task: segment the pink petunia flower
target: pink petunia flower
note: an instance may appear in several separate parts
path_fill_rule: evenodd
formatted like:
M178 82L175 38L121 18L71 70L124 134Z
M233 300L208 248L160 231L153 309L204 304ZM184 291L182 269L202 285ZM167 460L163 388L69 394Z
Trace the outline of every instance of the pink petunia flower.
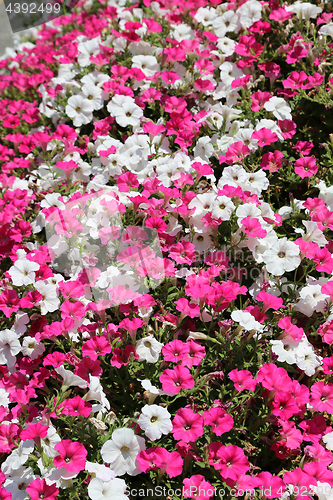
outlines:
M262 312L266 312L269 309L277 310L281 308L286 308L283 304L283 299L280 297L276 297L275 295L267 293L266 291L262 290L257 294L256 299L257 301L264 302L263 309L262 307Z
M212 426L213 433L219 436L229 431L233 428L234 424L233 417L229 414L227 414L225 410L221 408L215 408L213 407L203 413L204 425L208 425Z
M252 486L256 488L260 488L266 498L272 499L273 498L280 498L283 491L285 491L285 485L284 481L280 478L271 474L271 473L265 471L258 474L258 475L253 478L253 482Z
M163 391L168 393L172 393L174 394L178 393L183 389L189 389L193 388L195 383L193 377L187 368L179 365L175 365L174 369L167 369L160 375L159 379L162 384Z
M88 402L84 400L79 396L73 397L75 398L65 400L65 402L61 404L62 410L62 414L75 416L82 415L87 418L90 414L92 410L92 405Z
M83 445L77 442L73 442L73 441L69 439L65 439L55 445L54 449L60 454L53 459L53 464L58 468L65 468L67 472L78 472L84 470L86 462L87 451Z
M295 173L301 177L302 179L306 177L311 177L317 173L318 169L315 157L306 156L297 160L296 160L294 165Z
M247 390L252 391L254 391L257 384L256 380L254 380L252 375L250 371L246 370L238 370L237 368L229 372L229 376L232 381L234 382L235 388L239 391Z
M39 423L30 423L27 429L25 429L21 432L20 437L22 441L31 440L38 438L43 438L47 435L48 427L47 425L43 425Z
M202 436L204 432L203 425L204 420L200 414L194 412L189 408L180 408L177 412L173 420L173 428L172 432L175 440L182 440L185 442L195 442L198 437Z
M254 238L263 238L267 235L267 231L263 229L262 228L259 220L255 218L245 217L245 218L241 220L241 230L248 236Z
M282 165L281 160L283 157L283 153L277 150L273 151L275 152L268 152L263 154L261 163L260 165L263 170L267 170L271 173L277 172L281 167Z
M189 302L188 299L184 298L180 298L175 302L177 311L181 312L180 320L182 320L184 317L189 316L190 318L194 318L200 316L200 306L197 304Z
M206 355L205 348L199 344L200 343L194 341L193 339L189 339L187 342L189 349L188 353L182 358L181 365L186 367L191 368L194 366L197 366Z
M39 500L43 499L48 500L56 500L58 495L59 491L55 483L48 485L44 478L37 478L32 481L29 484L26 488L26 492L28 493L32 500Z
M264 127L262 128L254 131L251 136L251 139L257 139L258 141L258 145L262 147L266 145L269 145L278 140L278 138L277 134L271 131L270 129Z
M249 470L249 464L248 460L243 451L240 447L231 444L226 446L223 445L217 450L216 457L219 460L214 464L214 468L220 472L223 480L229 479L236 479L240 474L245 473Z
M183 494L185 498L193 498L196 500L205 500L210 497L214 496L215 491L213 486L209 482L205 480L204 476L197 474L199 475L194 475L189 478L185 478L183 482L184 485L183 490Z
M281 420L282 431L281 429L280 433L282 440L277 443L281 443L289 449L298 449L303 441L303 437L301 431L297 429L295 423L291 421L287 421L283 422Z
M98 336L96 335L82 345L82 355L88 357L93 360L96 360L100 356L104 356L109 353L111 353L111 346L109 341L106 336Z
M313 496L308 496L304 493L307 491L311 492L311 485L317 486L317 480L310 475L305 472L300 468L296 468L290 472L286 472L283 477L283 480L286 485L291 485L295 492L295 500L309 500Z
M182 360L189 352L189 344L185 343L180 340L176 339L166 344L162 349L162 353L165 361L169 361L177 363L177 362L182 361Z
M156 446L147 450L143 450L138 453L136 460L139 467L145 474L150 470L158 470L166 472L170 478L175 477L181 474L183 469L183 461L180 455L177 451L168 452L165 448Z
M314 383L311 388L311 392L310 403L313 408L321 412L325 411L329 414L333 414L333 383L327 383L326 385L324 381Z

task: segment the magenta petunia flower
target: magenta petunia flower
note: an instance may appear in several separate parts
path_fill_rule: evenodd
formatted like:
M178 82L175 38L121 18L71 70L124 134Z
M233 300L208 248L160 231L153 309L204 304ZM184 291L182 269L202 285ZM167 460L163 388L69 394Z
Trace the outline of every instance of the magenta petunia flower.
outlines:
M37 478L32 481L29 484L26 488L26 492L28 493L32 500L39 500L43 499L48 500L57 500L57 494L59 493L59 489L57 488L55 483L48 485L44 479Z
M193 377L187 368L179 365L176 365L174 369L167 369L160 375L159 379L162 384L163 391L174 394L179 393L183 389L190 389L194 387L194 381Z
M318 169L315 158L310 156L306 156L296 160L294 165L295 173L301 177L302 179L306 177L311 177L317 173Z
M86 461L87 451L83 445L77 442L74 442L69 439L67 439L55 444L54 449L60 454L53 459L53 464L58 468L65 468L67 472L79 472L85 468Z
M198 437L202 436L204 432L203 425L203 417L199 414L194 412L189 408L180 408L177 412L173 420L173 428L172 432L175 439L178 440L182 440L185 442L194 442Z
M184 486L183 488L184 494L183 492L185 498L193 498L196 500L205 500L213 496L215 492L213 486L209 482L205 480L204 476L197 474L199 475L194 475L190 478L185 478L183 482Z
M224 409L217 407L213 407L203 413L204 425L211 425L213 433L219 436L231 430L234 425L234 421L232 416L226 413Z
M219 462L214 463L214 468L220 471L223 481L229 478L235 480L240 474L245 473L249 470L249 464L248 460L243 451L240 447L231 444L226 446L222 445L217 451L216 456Z
M162 349L162 353L165 361L169 361L177 363L177 362L182 361L185 356L189 353L189 346L188 344L181 341L181 340L176 339L166 344Z

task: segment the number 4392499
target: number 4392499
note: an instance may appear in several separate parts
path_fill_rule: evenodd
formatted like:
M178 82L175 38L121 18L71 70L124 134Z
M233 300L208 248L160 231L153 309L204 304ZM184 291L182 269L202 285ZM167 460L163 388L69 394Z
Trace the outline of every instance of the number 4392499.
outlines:
M60 12L60 4L58 3L53 4L51 3L43 4L43 3L39 5L35 3L15 3L13 4L11 3L6 6L6 11L11 14L26 14L45 13L43 12L50 13L56 13L56 14Z

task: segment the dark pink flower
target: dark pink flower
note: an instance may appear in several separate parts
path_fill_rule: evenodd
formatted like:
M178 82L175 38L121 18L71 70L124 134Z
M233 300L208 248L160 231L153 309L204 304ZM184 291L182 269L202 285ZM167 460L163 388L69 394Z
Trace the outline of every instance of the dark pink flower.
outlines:
M74 442L69 439L67 439L55 444L54 449L60 454L53 459L53 464L58 468L65 468L67 472L78 472L84 470L86 462L87 451L83 445L77 442Z
M204 346L202 346L197 342L192 339L191 339L186 342L189 348L189 349L188 353L182 358L181 365L191 368L194 366L197 366L206 355L206 354Z
M54 482L51 486L47 484L44 478L43 479L37 478L29 483L29 484L26 488L26 492L28 493L32 500L56 500L59 490Z
M304 157L299 159L295 161L294 168L295 166L295 173L301 177L301 178L310 177L311 177L317 173L318 169L315 157L306 156Z
M162 384L163 391L174 394L179 393L183 389L190 389L194 387L194 380L192 376L187 368L179 365L176 365L174 369L167 369L160 375L159 379Z
M84 400L79 396L73 397L75 398L65 400L65 402L61 404L62 409L62 413L65 415L70 415L75 416L82 415L86 417L87 418L90 414L92 410L92 405Z
M204 432L203 425L203 417L199 414L194 412L189 408L180 408L177 412L173 420L173 428L172 432L175 440L182 440L185 442L195 442L198 437L202 436Z
M245 473L249 470L249 464L248 460L243 451L240 447L231 444L226 446L222 445L217 451L216 456L218 462L214 464L214 468L220 472L223 480L228 478L232 479L236 479L240 474Z
M111 346L109 341L106 336L98 336L96 335L82 345L82 355L88 357L93 360L96 360L100 356L104 356L109 353L111 353Z
M185 478L183 482L184 486L183 489L184 493L183 494L185 498L193 498L196 500L205 500L213 496L215 492L213 487L210 483L206 481L203 475L197 474L199 475L194 475L189 478Z
M251 139L257 139L258 141L258 145L262 147L266 145L270 145L274 142L278 141L278 137L276 133L272 132L270 129L266 128L263 127L262 129L256 130L252 133Z
M236 369L232 370L229 374L230 379L234 382L235 388L239 391L247 390L252 391L254 391L257 384L256 380L254 380L252 375L250 371L246 370L240 370Z
M311 485L317 486L317 480L310 475L305 472L300 468L296 468L290 472L286 472L283 477L283 480L286 485L291 485L294 487L295 495L295 500L309 500L313 496L308 496L304 493L307 491L311 492Z
M229 431L233 428L234 424L233 417L229 414L227 414L225 410L221 408L216 408L212 407L212 408L208 410L203 413L204 425L208 425L212 426L213 433L219 436Z
M31 440L35 439L36 438L44 438L47 434L48 430L48 426L47 425L43 425L39 423L30 423L27 429L25 429L21 432L20 437L22 441Z
M325 411L329 414L333 414L333 383L327 383L326 385L324 381L314 383L311 388L311 392L310 403L313 408L321 412Z
M267 235L267 231L263 229L262 228L259 219L247 217L245 217L245 218L241 220L241 229L247 236L255 238L263 238Z
M180 340L177 339L167 343L163 348L162 351L164 358L165 361L169 361L177 363L177 362L182 361L182 360L189 352L189 344L185 343Z
M262 491L264 496L269 499L276 498L280 498L285 490L285 485L284 481L280 478L271 474L271 473L265 471L258 474L258 475L253 478L253 487L258 488Z

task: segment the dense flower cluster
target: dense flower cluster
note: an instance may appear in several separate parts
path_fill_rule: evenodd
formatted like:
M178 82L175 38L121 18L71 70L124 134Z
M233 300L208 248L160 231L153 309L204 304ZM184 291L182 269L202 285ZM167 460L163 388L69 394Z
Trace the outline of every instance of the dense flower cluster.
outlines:
M0 60L0 191L0 465L0 500L89 498L93 500L137 498L145 488L166 487L168 491L181 491L173 498L219 498L219 488L229 497L330 500L333 494L333 244L333 138L332 131L333 75L329 74L333 59L331 4L248 0L153 0L87 0L48 24L26 31L18 44Z

